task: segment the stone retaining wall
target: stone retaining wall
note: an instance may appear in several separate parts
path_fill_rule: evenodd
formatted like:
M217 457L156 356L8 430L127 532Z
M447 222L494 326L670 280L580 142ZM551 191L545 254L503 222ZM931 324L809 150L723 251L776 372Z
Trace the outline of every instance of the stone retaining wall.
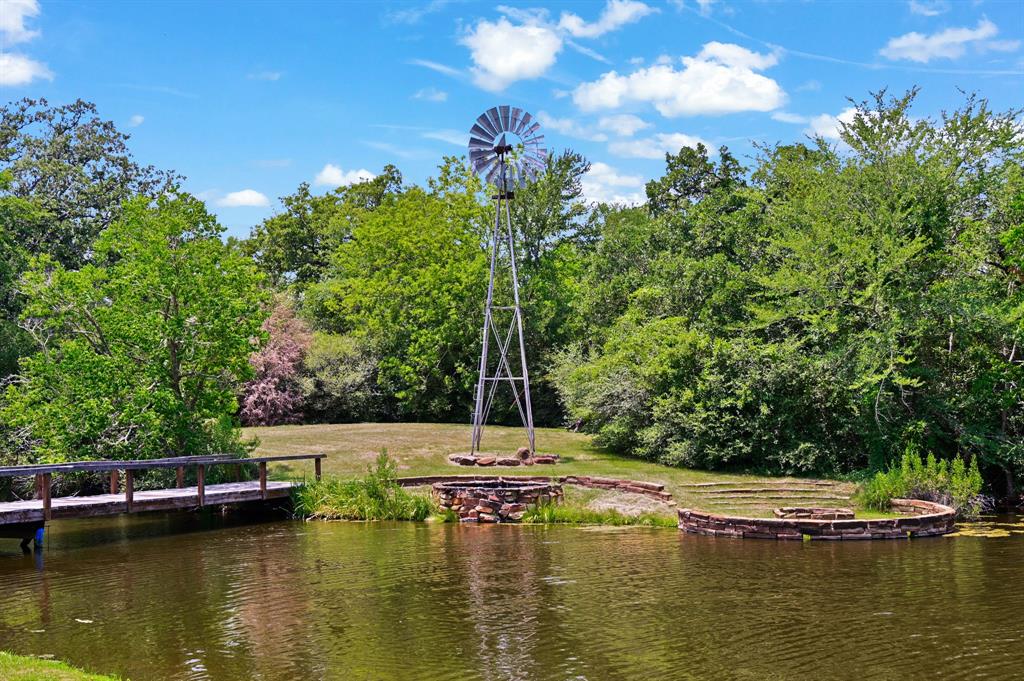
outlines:
M497 523L518 522L524 515L528 507L533 505L559 502L563 495L561 486L547 481L513 481L498 478L440 482L435 482L432 486L434 496L440 506L457 514L461 522Z
M950 507L927 501L907 499L895 499L892 503L893 511L913 514L898 518L862 520L816 520L808 518L752 518L723 515L689 509L679 509L679 528L687 532L706 535L731 537L799 540L806 536L814 540L842 540L891 539L943 535L954 530L955 511Z

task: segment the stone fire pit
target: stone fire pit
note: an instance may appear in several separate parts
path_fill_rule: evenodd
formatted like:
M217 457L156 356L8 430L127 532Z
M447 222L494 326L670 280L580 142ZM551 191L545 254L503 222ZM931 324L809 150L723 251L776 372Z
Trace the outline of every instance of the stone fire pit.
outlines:
M563 496L562 485L549 482L505 480L500 478L495 480L467 480L455 482L437 482L432 485L433 494L442 508L451 510L457 514L462 522L499 523L520 521L529 505L560 502Z

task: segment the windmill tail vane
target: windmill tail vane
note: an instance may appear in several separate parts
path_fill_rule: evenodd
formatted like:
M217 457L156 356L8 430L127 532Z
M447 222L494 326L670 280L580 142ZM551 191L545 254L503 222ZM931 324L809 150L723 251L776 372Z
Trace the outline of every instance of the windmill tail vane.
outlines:
M514 190L535 180L545 167L547 155L539 124L531 114L517 107L499 106L490 109L479 116L470 131L469 158L474 171L497 188L495 218L491 241L489 282L485 301L481 354L473 410L472 452L480 451L482 433L495 401L499 384L510 384L515 405L527 434L530 453L535 452L535 437L515 250L515 239L509 204L514 197ZM496 278L507 274L511 280L511 301L496 301ZM523 152L512 157L511 151L521 143ZM507 251L507 262L501 255L502 250Z

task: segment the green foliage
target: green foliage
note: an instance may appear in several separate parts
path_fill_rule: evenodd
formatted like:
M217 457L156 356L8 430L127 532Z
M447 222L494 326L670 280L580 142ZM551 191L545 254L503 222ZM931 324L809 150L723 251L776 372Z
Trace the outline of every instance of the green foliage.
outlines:
M859 502L869 508L882 511L888 510L893 499L906 498L929 500L953 507L961 519L975 519L984 508L980 495L983 483L976 458L972 458L968 466L958 454L952 461L943 459L938 461L932 452L923 460L916 445L908 445L898 465L893 465L887 471L876 473L874 477L862 485L858 492Z
M377 361L368 347L353 335L343 335L314 332L310 349L306 355L304 372L299 381L303 394L303 406L305 421L335 423L372 420L380 417L376 410L380 401L377 393L376 380Z
M377 390L391 400L381 411L400 417L441 419L463 414L475 380L476 354L480 331L479 308L486 286L487 259L480 246L484 214L473 193L480 187L467 175L462 186L437 188L433 193L414 187L367 214L333 256L328 278L310 288L306 307L321 329L350 335L365 348L364 353L379 358L376 372Z
M543 504L528 508L522 519L522 523L541 524L560 524L663 527L676 528L677 520L671 516L651 513L625 514L615 510L596 510L559 504Z
M253 257L274 284L294 283L301 288L320 279L327 267L334 250L351 237L353 229L366 214L393 198L401 190L402 176L395 166L389 165L373 179L338 188L322 196L313 195L308 184L302 183L295 193L281 198L285 210L265 220L253 230L251 236L243 244L245 251Z
M0 416L10 429L18 463L94 459L122 459L205 454L245 450L230 419L237 409L236 393L251 373L248 357L257 344L263 319L260 277L250 262L220 241L221 228L200 202L184 194L174 198L132 200L124 209L122 218L105 230L95 244L95 263L71 271L44 254L33 258L20 284L26 299L21 322L38 344L38 353L22 360L19 378L6 390Z
M397 475L395 465L383 450L364 478L348 480L330 478L301 485L293 490L294 511L297 516L314 519L337 520L425 520L434 510L434 504L429 498L409 493L397 484Z
M40 212L34 220L13 222L15 239L30 255L47 254L65 267L76 268L90 259L92 242L101 231L117 220L126 201L138 195L154 198L171 188L178 176L139 165L133 160L127 148L128 135L118 131L112 122L101 120L94 104L79 100L62 106L52 106L44 99L23 99L0 106L0 158L11 181L0 189L2 193L32 202Z
M865 466L881 469L910 443L947 455L961 451L974 457L989 478L1005 477L1009 489L1024 470L1024 379L1021 227L1024 210L1019 112L995 113L974 96L937 122L909 114L915 92L900 98L878 97L858 105L855 119L842 130L844 149L831 148L825 141L764 149L747 183L728 154L713 163L700 148L668 156L666 177L648 184L649 216L638 209L600 210L600 232L585 267L581 306L592 326L554 362L550 376L561 393L569 418L616 450L677 465L744 468L781 472L842 472Z

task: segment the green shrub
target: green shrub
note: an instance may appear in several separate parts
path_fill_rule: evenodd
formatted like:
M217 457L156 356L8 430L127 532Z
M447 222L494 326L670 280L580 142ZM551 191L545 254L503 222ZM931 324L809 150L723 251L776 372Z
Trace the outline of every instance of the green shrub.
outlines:
M367 476L361 479L326 479L300 486L293 492L294 512L301 517L320 519L374 520L425 520L434 510L434 505L428 497L411 494L398 485L395 465L385 452L381 452L376 461L369 469Z
M861 486L858 495L861 503L866 507L878 510L888 510L893 498L911 498L933 501L953 507L961 519L975 518L983 510L984 502L981 492L983 482L975 457L968 466L958 454L953 460L937 460L932 452L923 460L916 445L909 445L904 452L899 464L891 466L888 471L880 472Z

